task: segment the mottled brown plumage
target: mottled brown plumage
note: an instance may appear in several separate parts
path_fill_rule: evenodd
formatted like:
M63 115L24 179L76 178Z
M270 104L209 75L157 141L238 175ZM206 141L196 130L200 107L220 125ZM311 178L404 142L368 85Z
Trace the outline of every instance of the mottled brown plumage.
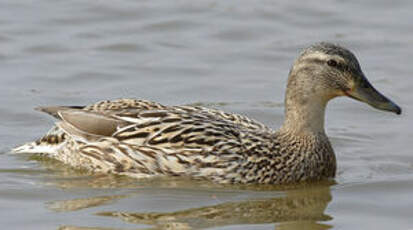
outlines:
M112 173L140 178L164 175L179 176L211 180L220 183L271 183L275 184L334 178L336 169L336 162L334 152L324 131L324 115L327 102L336 96L347 95L370 104L375 107L400 113L400 108L375 90L364 76L354 55L346 49L329 43L320 43L306 49L295 62L290 72L285 100L286 116L284 124L278 131L274 131L259 122L244 116L202 107L182 106L166 106L153 102L143 100L125 99L110 101L104 101L85 107L43 107L38 109L60 119L52 130L38 141L18 147L13 151L22 152L43 153L50 157L57 159L74 167L83 168L98 172Z

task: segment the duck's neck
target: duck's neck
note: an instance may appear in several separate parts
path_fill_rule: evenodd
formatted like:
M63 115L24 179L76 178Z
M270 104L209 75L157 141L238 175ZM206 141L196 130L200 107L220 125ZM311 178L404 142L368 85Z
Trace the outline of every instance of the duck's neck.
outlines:
M283 132L294 133L298 135L312 134L319 135L325 135L324 129L325 111L328 99L323 98L315 95L309 94L304 91L296 90L293 88L288 88L286 92L285 103L285 119L283 124L280 130Z

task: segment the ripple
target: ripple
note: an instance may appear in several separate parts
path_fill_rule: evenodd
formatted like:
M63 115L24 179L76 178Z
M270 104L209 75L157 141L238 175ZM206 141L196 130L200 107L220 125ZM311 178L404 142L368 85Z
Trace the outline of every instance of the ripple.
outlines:
M112 44L96 47L98 48L94 48L99 51L116 52L120 52L124 53L131 52L133 53L138 52L147 52L149 49L144 46L130 43L115 43L117 44Z
M0 42L10 42L16 40L11 37L6 35L0 35Z
M154 23L150 23L142 27L143 32L163 32L174 31L172 32L177 33L180 31L193 29L191 28L197 28L199 29L203 24L195 22L187 21L188 20L169 19L171 20L167 20Z
M36 54L52 54L67 53L71 50L63 46L57 45L48 44L46 45L42 45L32 46L24 49L24 51L29 53Z
M230 28L232 29L223 30L216 33L211 36L220 40L235 42L240 42L245 41L256 40L260 38L261 36L253 31L249 31L244 29L234 29Z

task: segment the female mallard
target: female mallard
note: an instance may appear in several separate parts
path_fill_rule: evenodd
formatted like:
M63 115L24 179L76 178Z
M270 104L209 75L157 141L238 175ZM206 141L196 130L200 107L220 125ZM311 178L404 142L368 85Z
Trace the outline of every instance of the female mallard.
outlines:
M336 161L334 152L324 130L324 120L325 108L329 100L338 96L347 96L365 102L378 109L391 111L400 114L401 108L374 89L364 75L355 56L348 50L337 45L322 42L305 49L295 62L290 71L285 99L285 120L279 131L274 131L262 124L244 116L201 107L181 106L166 106L156 103L142 100L126 99L99 102L85 107L43 107L39 109L59 119L55 126L41 139L15 148L13 152L41 153L78 168L85 168L93 171L120 174L139 178L165 175L207 179L221 183L270 183L274 184L333 178L336 171Z

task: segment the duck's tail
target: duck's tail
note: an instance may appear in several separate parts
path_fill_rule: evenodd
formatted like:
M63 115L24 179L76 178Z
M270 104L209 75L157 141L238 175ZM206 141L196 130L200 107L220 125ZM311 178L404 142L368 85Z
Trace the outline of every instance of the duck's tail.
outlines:
M37 153L53 155L53 154L57 154L58 149L64 144L67 138L67 136L63 131L63 130L56 126L55 126L44 136L41 138L35 141L24 144L16 147L11 150L12 153Z

